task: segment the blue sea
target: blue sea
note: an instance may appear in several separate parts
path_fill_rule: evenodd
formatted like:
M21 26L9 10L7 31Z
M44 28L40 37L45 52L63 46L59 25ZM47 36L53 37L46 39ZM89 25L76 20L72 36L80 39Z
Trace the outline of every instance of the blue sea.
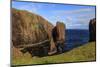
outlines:
M65 39L66 37L65 41L65 45L64 50L69 50L79 46L81 46L88 42L89 40L89 30L85 30L75 29L68 29L67 31L66 29L66 34L64 35L66 35Z

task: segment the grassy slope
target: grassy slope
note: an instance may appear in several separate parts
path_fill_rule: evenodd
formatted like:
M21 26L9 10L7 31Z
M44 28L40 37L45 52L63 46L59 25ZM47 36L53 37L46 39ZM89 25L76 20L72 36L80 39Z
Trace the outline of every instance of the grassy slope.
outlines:
M77 47L79 48L74 48L74 49L68 52L66 52L62 54L50 56L42 57L43 58L35 57L31 58L27 52L24 56L24 57L13 58L12 64L13 63L15 65L21 65L25 64L23 65L28 64L39 64L54 63L58 63L67 62L71 62L86 61L91 61L96 60L95 57L95 42L90 42L92 43L89 43L83 46Z

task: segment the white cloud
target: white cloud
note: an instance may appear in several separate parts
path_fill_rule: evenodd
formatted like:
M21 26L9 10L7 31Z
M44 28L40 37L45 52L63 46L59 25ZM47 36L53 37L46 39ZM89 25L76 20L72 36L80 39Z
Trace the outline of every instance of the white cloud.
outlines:
M65 28L70 29L88 29L88 24L82 24L78 23L76 24L71 24L67 25L67 27Z
M69 16L70 17L66 17L67 20L72 21L73 19L73 18Z
M32 13L36 12L37 14L38 10L42 7L38 5L39 6L34 5L34 3L27 3L29 4L23 3L19 6L14 6L14 2L12 6L14 8L16 8L22 10L26 10L30 12L34 12Z
M60 16L66 16L66 22L73 22L71 21L84 22L91 20L90 19L95 17L95 10L91 8L83 8L85 9L80 8L82 9L69 10L57 10L52 12Z
M25 5L21 7L18 8L27 10L31 12L37 12L37 8L33 6L31 7L34 7L30 9L30 6L32 5L26 5L28 6Z
M82 14L75 17L78 18L81 22L81 20L85 20L95 18L95 13L91 13L87 14Z
M67 14L65 15L72 14L78 14L86 12L90 12L94 10L95 9L89 8L83 8L85 9L80 8L82 9L70 10L61 10L53 11L53 13L56 13L60 15L64 15Z

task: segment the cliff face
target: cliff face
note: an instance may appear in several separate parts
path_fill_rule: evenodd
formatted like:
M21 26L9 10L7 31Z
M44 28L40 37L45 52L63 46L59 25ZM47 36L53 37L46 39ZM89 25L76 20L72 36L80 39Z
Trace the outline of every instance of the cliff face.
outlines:
M31 13L27 11L23 10L19 10L15 9L12 8L12 40L13 46L14 48L12 49L21 48L21 52L25 53L26 52L28 51L33 57L35 55L33 54L38 55L43 55L43 53L48 54L50 53L51 54L49 55L54 54L57 52L57 43L58 39L60 42L61 40L63 44L64 43L65 37L65 25L63 23L57 22L56 26L55 27L45 19L40 16L33 13ZM38 46L33 47L34 43L36 46L38 43ZM48 42L46 42L44 41L48 40L50 41ZM55 33L55 35L52 35L52 33ZM45 42L46 43L42 43L44 42ZM42 44L42 48L41 46ZM57 30L54 30L55 29Z
M92 19L91 19L89 23L89 41L96 41L96 18Z
M13 45L15 46L24 45L31 44L43 41L50 38L51 37L51 33L53 26L52 24L51 24L46 20L40 16L29 12L24 10L22 10L12 9L12 37Z

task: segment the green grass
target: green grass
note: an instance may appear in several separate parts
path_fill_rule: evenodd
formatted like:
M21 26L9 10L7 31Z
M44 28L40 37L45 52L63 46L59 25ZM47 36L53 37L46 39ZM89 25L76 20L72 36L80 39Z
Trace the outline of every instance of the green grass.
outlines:
M92 61L96 60L95 51L96 50L95 47L95 42L90 42L92 43L88 43L82 46L75 48L70 51L66 52L62 54L50 56L42 57L32 57L34 58L30 57L30 56L27 52L23 57L13 58L12 64L15 65L20 65L35 64L41 64L56 63L71 62L87 61Z

